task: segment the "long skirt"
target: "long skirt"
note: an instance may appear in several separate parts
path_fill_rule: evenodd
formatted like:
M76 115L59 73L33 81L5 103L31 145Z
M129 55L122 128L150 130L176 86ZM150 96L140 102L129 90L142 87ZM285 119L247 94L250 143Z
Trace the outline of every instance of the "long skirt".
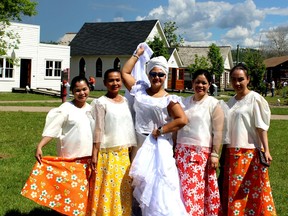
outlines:
M209 148L183 145L177 143L175 151L175 156L179 174L180 176L182 190L185 206L188 213L192 216L200 215L203 216L218 216L220 205L220 199L218 185L217 180L216 169L211 168L208 164L208 159L210 155L210 151Z
M98 154L98 160L97 165L96 172L93 172L90 181L89 202L87 215L116 216L130 216L132 209L132 188L131 183L132 181L128 174L129 174L130 163L129 154L128 148L123 148L120 150L100 150Z
M221 199L223 211L221 215L225 216L240 215L238 216L250 215L265 216L276 215L276 210L273 201L268 172L268 168L261 164L259 159L258 152L254 149L227 148L226 150L224 167L223 190L221 194Z
M88 184L88 180L90 173L89 165L90 157L74 159L70 159L48 156L44 156L41 164L36 162L26 183L21 192L22 195L30 199L43 206L48 207L65 215L71 215L76 216L85 215L88 199L88 193L89 189Z

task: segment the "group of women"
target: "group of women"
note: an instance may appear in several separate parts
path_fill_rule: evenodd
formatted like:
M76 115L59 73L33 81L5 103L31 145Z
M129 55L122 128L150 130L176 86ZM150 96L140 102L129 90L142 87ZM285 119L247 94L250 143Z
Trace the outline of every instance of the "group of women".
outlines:
M262 149L265 158L269 165L272 159L269 150L267 133L270 122L270 109L264 98L257 93L248 89L250 79L245 65L237 65L230 72L231 81L236 95L230 99L228 105L207 94L212 80L208 70L198 70L193 75L193 96L183 98L167 93L163 86L169 71L168 64L165 58L161 56L150 59L147 63L143 60L146 50L145 46L139 46L133 55L127 60L121 72L114 69L106 70L104 77L104 84L107 89L106 95L94 100L90 105L86 103L89 92L89 83L84 77L76 77L72 80L71 87L74 97L73 101L64 103L60 107L50 111L47 117L42 139L38 145L36 155L38 161L33 170L21 193L25 196L43 205L47 206L67 215L136 215L151 216L169 215L173 216L186 215L276 215L269 181L267 165L260 162L259 153ZM53 164L48 156L42 158L42 148L54 137L60 138L57 145L59 165L66 167L65 171L52 172L58 164ZM149 81L136 80L132 73L135 65L144 63ZM123 83L133 97L133 112L131 112L128 100L118 93ZM50 184L51 175L55 175L54 193L45 191L45 187ZM81 164L81 174L87 175L84 181L75 172L74 164ZM73 185L74 191L65 189L60 189L63 184ZM219 163L221 168L219 180L216 173ZM42 189L37 182L38 176L42 174L41 181ZM92 144L87 148L87 142ZM141 70L137 73L146 73ZM74 200L75 195L80 197ZM89 167L93 168L91 173Z

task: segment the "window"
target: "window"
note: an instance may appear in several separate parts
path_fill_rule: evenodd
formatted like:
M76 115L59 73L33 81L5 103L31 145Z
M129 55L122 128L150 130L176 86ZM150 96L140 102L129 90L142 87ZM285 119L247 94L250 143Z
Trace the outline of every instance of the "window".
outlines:
M99 58L98 57L96 64L96 77L102 77L102 60Z
M121 65L119 58L116 58L114 61L114 67L113 68L120 71Z
M14 67L13 63L11 59L8 59L0 58L0 78L13 78L14 71Z
M61 62L59 61L55 61L55 65L54 74L55 77L60 77L61 75Z
M4 63L3 65L4 59L0 58L0 78L3 78L3 72L4 66L3 68Z
M46 71L45 76L48 77L61 77L61 63L63 62L59 61L53 61L47 60L46 63Z

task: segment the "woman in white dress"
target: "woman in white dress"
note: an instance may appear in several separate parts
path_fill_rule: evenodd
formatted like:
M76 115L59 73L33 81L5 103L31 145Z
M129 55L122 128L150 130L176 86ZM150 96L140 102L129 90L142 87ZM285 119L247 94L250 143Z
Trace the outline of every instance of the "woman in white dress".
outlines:
M93 145L92 164L92 169L94 170L90 183L89 205L88 209L89 211L87 215L91 215L116 216L114 215L130 216L132 208L132 181L129 175L130 162L129 153L129 149L136 145L136 138L132 116L127 99L119 94L122 86L121 72L115 69L108 69L104 75L104 84L107 89L107 93L91 103L93 112L96 118L95 129L95 133Z
M193 75L192 85L195 95L183 99L185 115L188 117L189 123L177 132L177 144L175 150L175 156L180 177L183 196L187 212L192 216L204 216L218 215L220 204L220 199L216 173L216 169L218 166L222 141L222 137L224 126L224 113L219 101L215 98L211 96L208 96L208 91L211 84L211 74L206 70L199 69Z
M169 71L167 60L163 56L155 57L148 61L146 70L150 83L146 83L142 80L136 81L131 73L136 63L142 56L145 50L141 45L135 53L124 65L122 71L123 82L134 98L135 124L138 148L137 156L135 149L133 153L135 157L131 166L130 175L133 179L134 190L133 195L139 203L144 216L149 215L185 215L186 211L181 198L179 177L173 156L173 150L172 133L183 127L187 122L187 118L179 102L180 98L175 95L169 95L165 90L163 86Z
M37 162L34 166L30 176L21 192L22 195L36 202L41 205L48 207L65 215L85 214L88 200L88 187L89 165L92 153L94 122L91 112L91 107L86 101L89 95L89 87L87 79L81 76L75 76L71 83L71 89L74 96L74 100L64 103L58 107L50 110L46 118L46 122L41 141L38 144L35 155ZM54 138L58 139L57 146L57 157L53 156L43 156L42 148L48 144Z
M269 128L271 115L269 106L266 100L259 94L248 89L250 78L247 67L243 64L239 64L232 68L230 74L232 85L237 94L227 102L230 108L229 115L229 122L230 144L226 146L225 154L221 154L225 157L224 163L223 184L221 193L221 201L223 210L221 215L229 216L234 215L277 215L274 204L270 185L267 165L261 163L259 155L259 150L264 150L264 158L269 166L272 160L269 149L267 132Z

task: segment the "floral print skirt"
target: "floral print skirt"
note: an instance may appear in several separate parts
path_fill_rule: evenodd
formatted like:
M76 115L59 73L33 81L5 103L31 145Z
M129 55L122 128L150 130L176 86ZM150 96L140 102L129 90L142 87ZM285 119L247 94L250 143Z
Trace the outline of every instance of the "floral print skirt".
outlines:
M96 171L97 172L93 172L90 181L90 187L89 198L88 211L87 215L116 216L130 216L132 211L132 188L131 183L132 181L128 174L129 174L130 162L128 148L123 148L119 150L100 150L98 154L98 159Z
M22 195L30 199L43 206L48 207L65 215L82 216L86 214L86 210L88 198L88 193L89 189L88 184L88 180L90 173L89 167L90 157L74 159L70 159L48 156L42 157L42 163L40 164L36 162L28 179L21 192Z
M216 169L210 168L208 164L208 160L210 155L210 151L209 148L193 146L182 145L178 143L175 150L175 155L178 169L180 177L184 201L186 208L187 212L192 216L209 216L217 216L219 211L220 205L220 199L217 180Z
M223 190L221 194L221 200L223 209L220 215L227 216L238 215L242 216L246 215L267 216L276 215L276 212L272 196L268 172L268 168L261 164L259 159L258 152L254 149L228 148L226 150L224 167Z

